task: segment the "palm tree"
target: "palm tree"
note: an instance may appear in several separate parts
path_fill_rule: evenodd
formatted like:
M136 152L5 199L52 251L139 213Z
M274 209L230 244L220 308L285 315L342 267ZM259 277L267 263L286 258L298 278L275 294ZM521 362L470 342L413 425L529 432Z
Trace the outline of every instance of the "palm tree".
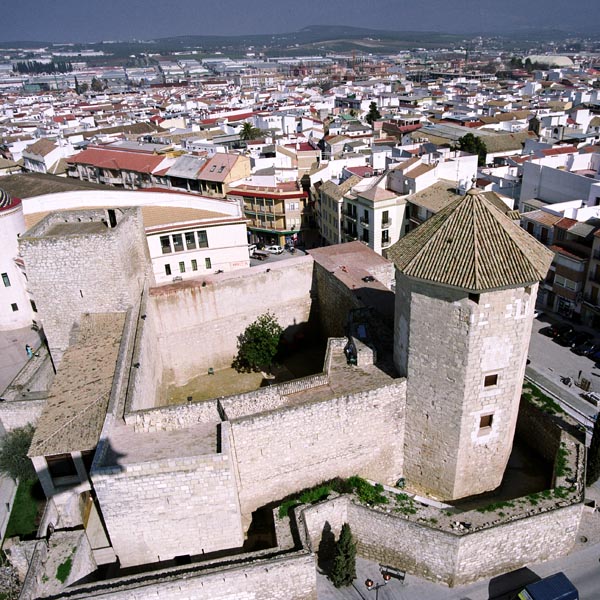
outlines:
M240 139L246 141L255 139L260 133L260 129L254 127L252 123L248 122L244 122L241 129L240 134Z

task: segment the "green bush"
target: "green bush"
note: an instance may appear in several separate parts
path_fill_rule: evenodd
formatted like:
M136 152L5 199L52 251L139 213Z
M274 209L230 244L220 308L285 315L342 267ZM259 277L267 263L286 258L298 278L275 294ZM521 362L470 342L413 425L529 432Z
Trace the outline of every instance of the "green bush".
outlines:
M60 582L64 584L70 574L72 567L72 556L69 556L65 561L58 566L56 574L56 579L60 581Z
M351 486L361 502L371 505L386 504L390 501L388 499L383 493L383 486L380 484L373 485L358 476L353 476L348 479L348 484Z
M0 472L14 480L35 480L37 477L31 461L27 455L34 433L34 427L29 424L24 427L16 428L7 432L0 440Z
M270 370L278 350L279 344L283 329L273 315L268 312L259 317L245 329L243 333L238 336L237 341L238 352L231 366L239 372Z

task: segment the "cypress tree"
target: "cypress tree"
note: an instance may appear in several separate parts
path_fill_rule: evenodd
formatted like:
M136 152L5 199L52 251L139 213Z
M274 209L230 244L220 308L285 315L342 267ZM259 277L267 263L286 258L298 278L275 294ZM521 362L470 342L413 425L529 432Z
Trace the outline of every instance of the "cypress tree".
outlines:
M344 523L341 530L339 539L336 545L336 552L330 578L336 588L351 585L356 576L356 544L353 540L350 527L348 523Z

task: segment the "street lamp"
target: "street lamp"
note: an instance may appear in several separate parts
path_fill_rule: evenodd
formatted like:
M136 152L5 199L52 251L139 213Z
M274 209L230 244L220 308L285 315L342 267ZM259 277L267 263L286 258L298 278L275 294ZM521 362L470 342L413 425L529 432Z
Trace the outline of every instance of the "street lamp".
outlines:
M379 589L387 585L391 578L390 574L386 572L382 572L383 583L375 583L372 579L368 578L366 579L365 584L367 590L376 592L375 600L378 600L378 595Z

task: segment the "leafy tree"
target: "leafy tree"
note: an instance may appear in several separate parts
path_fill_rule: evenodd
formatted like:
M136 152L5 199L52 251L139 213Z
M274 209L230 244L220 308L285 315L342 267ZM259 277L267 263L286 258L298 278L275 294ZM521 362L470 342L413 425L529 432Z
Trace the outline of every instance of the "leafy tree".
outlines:
M103 91L104 87L102 81L97 78L93 77L91 83L91 90L95 92L99 92Z
M273 315L268 312L259 317L245 329L243 333L238 336L237 341L238 353L232 365L237 371L242 372L269 370L277 353L279 344L283 329Z
M366 116L367 123L372 126L375 121L381 118L381 115L378 109L377 105L374 101L369 104L369 111Z
M587 455L587 460L586 483L588 486L596 482L600 476L600 418L595 421L591 442Z
M456 145L457 149L472 154L478 155L478 166L484 166L487 153L487 149L484 141L480 138L471 133L468 133L457 140Z
M27 455L34 433L34 429L32 425L28 424L27 426L13 429L5 434L0 440L0 472L16 481L18 479L23 481L28 480L32 480L36 478L36 474L31 461Z
M240 139L246 141L256 139L260 135L261 131L257 128L253 126L251 122L244 122L241 129L240 134Z
M343 523L339 539L336 545L336 551L330 578L336 588L351 585L356 576L356 544L353 540L350 527L348 523Z

